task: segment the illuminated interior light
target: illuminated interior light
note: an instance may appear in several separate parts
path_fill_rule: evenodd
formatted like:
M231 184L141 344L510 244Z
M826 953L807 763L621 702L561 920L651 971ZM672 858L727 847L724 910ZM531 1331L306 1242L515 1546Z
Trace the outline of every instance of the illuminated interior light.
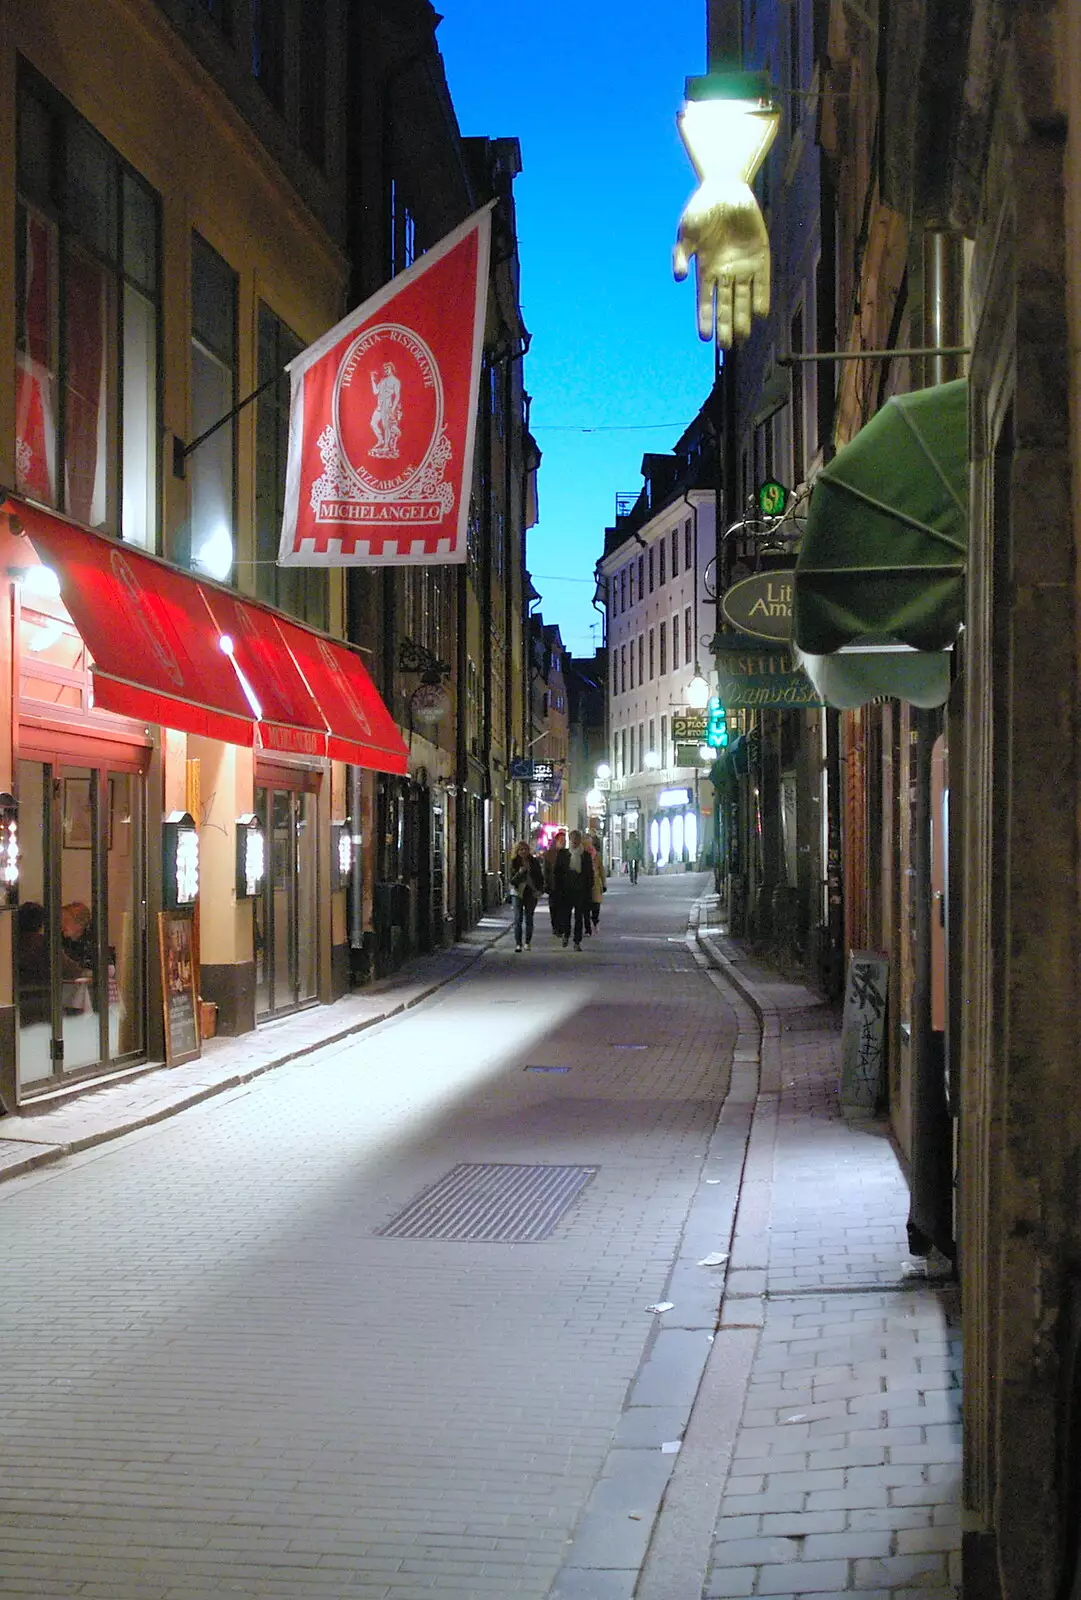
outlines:
M203 543L194 559L194 564L216 581L223 582L228 578L232 570L234 557L233 541L228 528L220 523Z

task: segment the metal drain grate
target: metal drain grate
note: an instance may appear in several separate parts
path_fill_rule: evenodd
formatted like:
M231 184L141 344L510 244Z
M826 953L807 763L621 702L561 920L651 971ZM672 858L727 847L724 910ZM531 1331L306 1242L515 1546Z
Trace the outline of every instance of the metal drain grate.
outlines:
M533 1241L548 1237L566 1210L596 1174L599 1168L567 1165L482 1164L466 1163L456 1166L377 1233L382 1237L510 1242Z
M527 1072L536 1072L554 1074L567 1074L570 1069L566 1066L539 1064L527 1064L523 1070Z

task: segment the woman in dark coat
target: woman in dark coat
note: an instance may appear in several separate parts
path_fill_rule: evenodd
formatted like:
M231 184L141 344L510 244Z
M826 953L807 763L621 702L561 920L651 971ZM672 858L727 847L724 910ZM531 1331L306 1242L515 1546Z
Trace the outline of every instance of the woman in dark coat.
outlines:
M590 923L593 885L593 869L591 856L584 847L581 832L572 829L568 842L569 848L562 851L554 875L559 891L563 910L562 939L564 947L569 943L571 931L571 916L573 912L573 928L574 948L580 951L584 927Z
M561 859L567 857L565 830L559 830L553 837L544 855L544 874L545 888L549 898L550 917L553 935L562 936L565 930L569 937L570 921L570 907L565 902L564 886L557 876L557 868Z

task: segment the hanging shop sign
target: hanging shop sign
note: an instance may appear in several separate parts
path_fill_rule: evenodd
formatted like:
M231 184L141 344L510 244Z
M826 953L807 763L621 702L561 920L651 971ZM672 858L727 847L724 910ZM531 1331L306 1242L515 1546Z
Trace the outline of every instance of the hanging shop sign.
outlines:
M783 514L788 504L789 490L779 480L767 479L759 485L757 493L757 503L760 514L764 517L777 517Z
M713 642L718 683L718 697L728 709L800 709L820 706L823 702L808 678L796 664L790 649L755 646L749 638L741 648L736 637L721 634Z
M291 401L285 501L279 566L371 566L464 563L485 309L488 295L491 206L487 204L290 363Z
M690 804L691 797L689 789L683 787L662 789L657 796L657 809L681 808Z
M512 780L541 784L549 784L558 779L557 765L555 762L525 757L512 757L509 764L509 775Z
M733 628L757 638L785 643L791 638L792 618L793 572L783 570L772 570L755 574L738 582L725 593L721 601L722 612Z
M707 729L707 711L703 709L673 713L671 723L672 739L677 742L697 745L705 740Z

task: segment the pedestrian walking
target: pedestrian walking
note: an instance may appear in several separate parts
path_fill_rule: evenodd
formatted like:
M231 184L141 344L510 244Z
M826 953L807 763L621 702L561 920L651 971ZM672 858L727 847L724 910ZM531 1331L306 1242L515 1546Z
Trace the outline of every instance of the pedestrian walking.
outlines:
M606 893L607 877L603 862L602 842L599 836L594 836L590 839L593 876L591 904L591 931L595 931L599 924L602 896Z
M540 862L533 854L527 842L523 840L517 844L510 863L509 880L514 903L515 950L520 953L523 949L523 932L525 949L531 948L536 904L545 885L544 871Z
M545 852L544 865L544 879L549 901L550 918L553 936L560 937L570 934L570 905L566 898L565 859L568 854L566 846L567 838L565 830L560 829L554 836Z
M628 864L630 883L637 884L642 857L642 845L637 832L631 832L626 839L624 847L624 857Z
M592 856L584 846L582 833L572 829L568 841L568 847L563 853L556 870L558 884L566 905L567 923L573 913L573 937L575 950L581 951L582 946L583 928L591 924L591 911L593 880ZM565 925L562 937L564 948L569 943L569 928Z

